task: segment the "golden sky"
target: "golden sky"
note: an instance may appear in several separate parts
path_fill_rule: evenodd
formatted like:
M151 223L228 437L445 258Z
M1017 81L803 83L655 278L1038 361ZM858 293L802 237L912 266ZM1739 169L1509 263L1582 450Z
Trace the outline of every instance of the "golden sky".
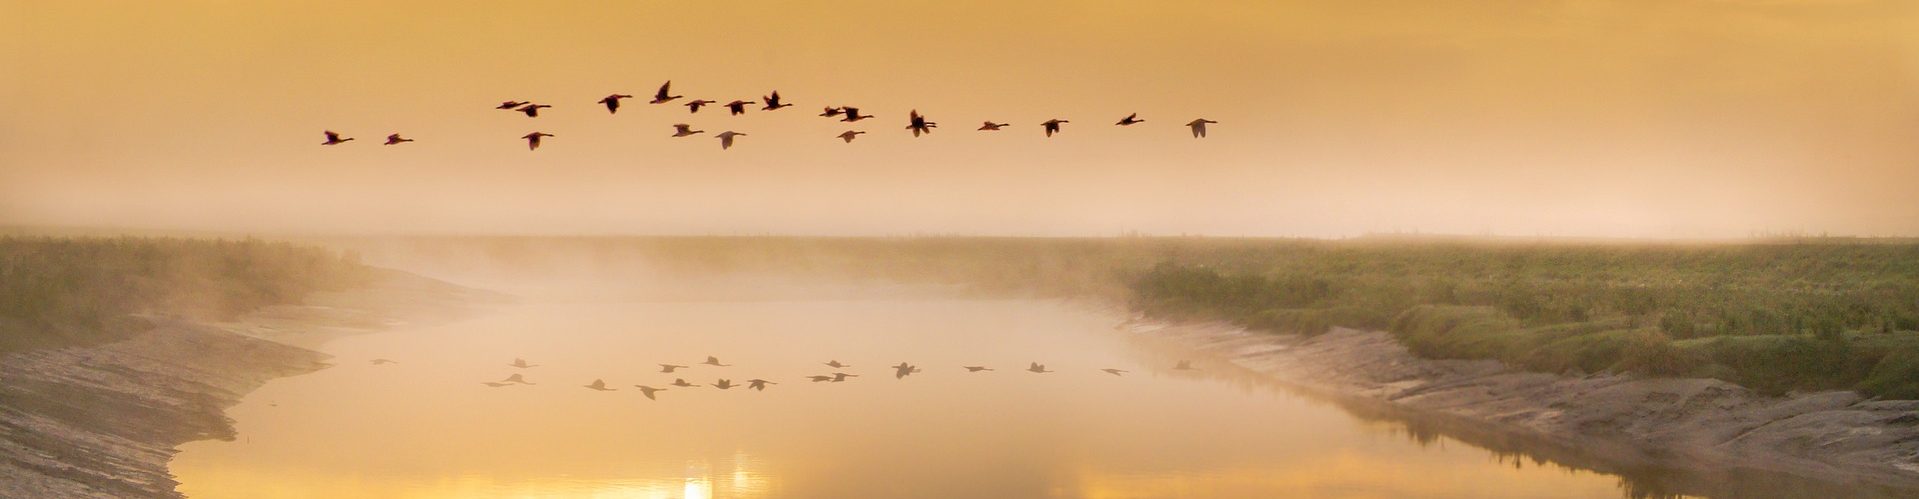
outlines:
M716 234L913 234L1106 235L1120 233L1337 236L1386 231L1648 237L1722 237L1769 231L1919 235L1919 2L1900 0L1436 0L688 2L651 0L526 2L340 0L331 2L0 0L0 224L278 231ZM738 117L634 101L614 116L592 103L610 92L646 95L667 79L687 98L746 99L777 88L796 108ZM880 117L852 126L814 116L824 105L855 105ZM537 120L491 108L509 98L555 104ZM942 124L936 134L915 140L902 127L911 108ZM1219 121L1209 139L1193 140L1181 124L1199 116ZM1042 138L1037 122L1055 117L1073 120L1059 138ZM724 153L710 134L724 129L750 134ZM359 138L343 147L319 147L323 128ZM518 137L536 130L558 135L530 153ZM678 121L710 132L690 140L666 137ZM972 130L987 118L1015 125L997 134ZM418 139L403 147L377 144L392 131ZM848 128L871 132L850 145L832 138ZM1132 111L1148 121L1128 129L1111 124Z

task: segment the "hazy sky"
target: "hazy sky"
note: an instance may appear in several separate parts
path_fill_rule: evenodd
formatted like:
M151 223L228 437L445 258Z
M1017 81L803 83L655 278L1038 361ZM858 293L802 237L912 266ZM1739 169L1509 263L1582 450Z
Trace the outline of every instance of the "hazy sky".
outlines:
M1907 0L1427 0L706 2L702 1L331 1L327 2L0 0L0 223L240 230L590 233L1107 235L1134 229L1150 233L1336 236L1382 231L1659 237L1717 237L1786 230L1874 235L1919 235L1919 2ZM632 101L616 116L592 103L610 92L645 95L669 78L679 94L725 102L779 90L795 108L740 116ZM823 105L855 105L880 117L851 126L815 116ZM491 108L507 98L555 104L537 120ZM914 107L942 125L918 140L901 128ZM1219 121L1209 139L1193 140L1181 125L1198 116ZM1045 139L1036 123L1052 117L1071 119L1063 136ZM730 129L750 134L724 153L709 133ZM530 153L518 136L537 130L558 135ZM346 146L320 147L323 128L359 138ZM676 121L710 132L688 140L667 138ZM390 148L377 143L395 130L419 142ZM1007 132L975 132L986 119L1013 122ZM871 132L850 145L832 138L848 128ZM1122 129L1112 123L1136 110L1148 122Z

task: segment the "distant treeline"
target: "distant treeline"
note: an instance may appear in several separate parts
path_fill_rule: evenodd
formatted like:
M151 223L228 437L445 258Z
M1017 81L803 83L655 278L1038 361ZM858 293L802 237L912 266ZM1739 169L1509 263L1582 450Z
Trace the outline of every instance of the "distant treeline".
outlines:
M70 238L0 237L0 352L43 347L83 344L115 339L146 324L140 315L175 316L216 321L267 305L294 303L313 291L346 288L369 278L368 268L328 250L252 240L234 241L140 238Z

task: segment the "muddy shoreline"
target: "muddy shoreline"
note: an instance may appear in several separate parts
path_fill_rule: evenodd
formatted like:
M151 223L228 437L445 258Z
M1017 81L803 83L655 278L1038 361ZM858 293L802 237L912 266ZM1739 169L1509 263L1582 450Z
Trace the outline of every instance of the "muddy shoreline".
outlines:
M1864 483L1887 488L1886 498L1919 493L1919 401L1873 401L1843 390L1768 398L1728 382L1708 379L1643 378L1614 375L1571 377L1509 369L1495 361L1440 360L1416 358L1386 332L1339 329L1314 337L1256 332L1218 322L1156 322L1137 317L1119 326L1120 331L1179 344L1231 364L1370 413L1406 413L1400 418L1442 422L1450 434L1478 435L1481 440L1525 439L1553 460L1611 473L1635 469L1666 469L1707 476L1740 469L1765 471L1834 483ZM1817 484L1763 484L1816 489ZM1675 493L1699 486L1674 485Z
M0 356L0 467L0 497L137 498L178 498L177 483L166 468L178 445L195 440L234 438L234 429L223 411L270 379L307 373L328 367L328 356L312 349L328 339L403 326L454 320L503 297L397 271L382 271L368 287L349 291L316 293L299 305L272 306L251 312L229 323L201 323L153 317L154 326L123 340L95 346L33 350Z

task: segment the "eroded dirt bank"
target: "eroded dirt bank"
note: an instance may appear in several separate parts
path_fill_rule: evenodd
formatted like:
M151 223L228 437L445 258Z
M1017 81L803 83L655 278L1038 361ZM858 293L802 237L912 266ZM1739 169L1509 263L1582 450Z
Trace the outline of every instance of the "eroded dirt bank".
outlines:
M259 309L230 323L208 324L156 318L154 327L125 340L96 346L33 350L0 356L0 497L179 497L167 466L178 444L201 439L234 437L231 422L222 412L269 379L309 372L326 367L327 356L309 348L330 338L406 325L452 320L501 297L399 272L385 271L367 288L344 292L316 293L300 304Z
M1386 332L1340 329L1315 337L1254 332L1223 323L1166 324L1136 319L1120 326L1123 331L1177 341L1240 366L1311 390L1381 401L1397 407L1472 421L1534 437L1612 462L1714 472L1737 468L1768 470L1831 481L1873 483L1919 493L1919 401L1868 401L1855 393L1839 391L1769 397L1726 382L1709 379L1642 378L1613 375L1574 377L1511 370L1496 361L1418 359Z

